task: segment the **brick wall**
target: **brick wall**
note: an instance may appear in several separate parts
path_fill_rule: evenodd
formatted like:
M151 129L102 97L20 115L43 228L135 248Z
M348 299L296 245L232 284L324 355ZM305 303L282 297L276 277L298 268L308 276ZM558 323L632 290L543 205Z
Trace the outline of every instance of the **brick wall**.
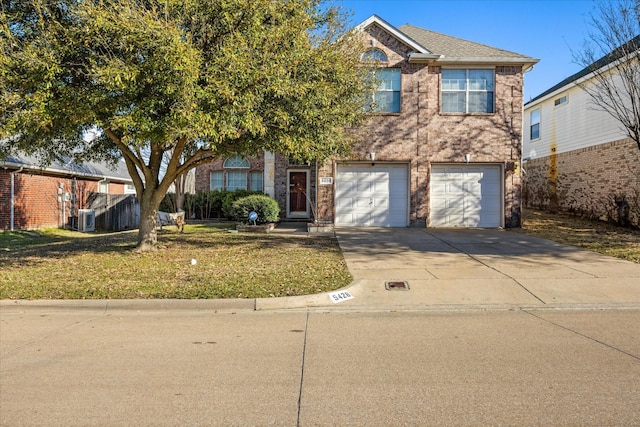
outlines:
M440 67L408 63L406 59L409 48L377 26L372 26L364 41L365 46L370 46L373 39L376 48L384 51L388 58L389 66L402 68L401 112L397 114L375 114L354 133L356 140L352 157L348 160L369 161L369 152L376 152L376 162L393 161L410 162L410 222L425 226L429 217L429 179L431 163L465 163L465 154L471 154L471 163L485 163L502 164L505 171L505 227L519 227L521 222L521 169L518 162L520 158L523 96L522 90L523 78L521 67L495 67L495 114L479 115L440 114ZM323 188L320 200L330 205L323 209L323 216L334 212L332 189ZM335 169L332 165L324 165L321 176L332 176Z
M630 138L542 158L529 160L525 165L526 173L526 182L523 199L526 206L554 211L566 211L592 218L611 220L618 220L618 207L614 197L624 195L630 209L630 218L636 226L640 226L640 151L635 143Z
M197 167L195 173L195 187L196 191L210 191L210 171L222 171L225 158L220 158L220 157L211 162ZM257 156L245 157L249 162L250 166L247 172L252 171L264 171L264 156L262 155Z
M60 227L66 225L71 211L71 201L62 202L58 200L58 189L62 188L63 193L71 194L72 180L64 177L53 177L35 173L23 172L14 175L14 229L35 229L51 227ZM4 230L10 229L10 210L11 200L10 177L11 171L0 169L0 227ZM75 209L84 209L89 192L98 191L97 182L77 179L75 184L77 205Z
M334 159L320 166L319 175L323 177L334 177L334 186L324 185L318 187L318 217L322 220L334 218L335 162L343 160L369 162L369 152L376 152L376 162L407 162L410 166L410 220L412 224L428 225L429 211L429 178L432 163L465 163L465 154L471 154L471 163L483 163L500 164L505 172L503 185L505 194L505 227L519 227L521 222L521 171L520 164L523 93L523 75L521 67L511 67L499 66L495 68L495 114L479 115L440 114L440 67L421 64L409 64L406 59L410 49L380 27L373 25L364 36L363 45L366 48L372 45L386 53L389 67L397 67L402 70L401 97L401 112L397 114L376 114L371 116L365 124L353 132L355 139L352 156L347 159ZM286 160L281 156L276 158L275 194L283 212L286 208ZM196 189L209 189L209 171L222 169L222 160L198 168L196 175Z

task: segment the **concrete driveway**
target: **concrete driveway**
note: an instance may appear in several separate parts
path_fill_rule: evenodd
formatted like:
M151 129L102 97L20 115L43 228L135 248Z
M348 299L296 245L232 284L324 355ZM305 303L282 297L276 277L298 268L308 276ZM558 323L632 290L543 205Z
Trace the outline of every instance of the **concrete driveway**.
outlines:
M354 282L347 290L353 298L337 304L348 306L368 306L384 308L405 308L431 306L544 306L589 305L623 307L640 307L640 265L569 246L508 231L489 229L353 228L336 228L336 235ZM403 290L399 282L406 282L409 290ZM390 282L390 291L384 286Z

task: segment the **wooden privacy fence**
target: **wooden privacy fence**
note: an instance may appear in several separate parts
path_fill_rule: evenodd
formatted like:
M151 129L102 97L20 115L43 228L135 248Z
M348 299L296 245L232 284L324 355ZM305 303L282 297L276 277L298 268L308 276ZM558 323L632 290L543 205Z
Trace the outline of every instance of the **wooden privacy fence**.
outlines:
M95 210L95 228L111 231L119 231L139 228L140 212L139 204L135 195L120 195L96 193L90 193L87 202L86 208Z

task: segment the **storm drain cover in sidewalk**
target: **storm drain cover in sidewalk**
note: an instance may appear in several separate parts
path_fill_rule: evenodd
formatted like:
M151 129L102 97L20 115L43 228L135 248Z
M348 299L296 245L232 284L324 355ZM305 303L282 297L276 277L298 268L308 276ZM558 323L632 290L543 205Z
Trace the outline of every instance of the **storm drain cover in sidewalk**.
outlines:
M389 282L385 282L385 289L388 290L400 290L405 291L409 290L409 286L407 282L405 281L387 281Z

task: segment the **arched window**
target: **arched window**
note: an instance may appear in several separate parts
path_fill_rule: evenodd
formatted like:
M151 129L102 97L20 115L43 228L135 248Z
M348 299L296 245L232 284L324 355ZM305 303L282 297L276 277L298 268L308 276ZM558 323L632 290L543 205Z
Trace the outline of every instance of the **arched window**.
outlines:
M249 166L249 162L244 158L240 156L234 156L227 158L224 162L223 167L226 168L238 168L247 169L251 166Z
M373 48L369 49L362 54L360 58L362 62L387 62L388 60L386 54L382 51L378 49Z
M231 169L226 171L218 170L210 172L210 190L224 190L231 191L238 190L263 191L263 174L262 170L246 171L251 168L249 160L241 156L234 156L226 159L223 164L223 169Z

